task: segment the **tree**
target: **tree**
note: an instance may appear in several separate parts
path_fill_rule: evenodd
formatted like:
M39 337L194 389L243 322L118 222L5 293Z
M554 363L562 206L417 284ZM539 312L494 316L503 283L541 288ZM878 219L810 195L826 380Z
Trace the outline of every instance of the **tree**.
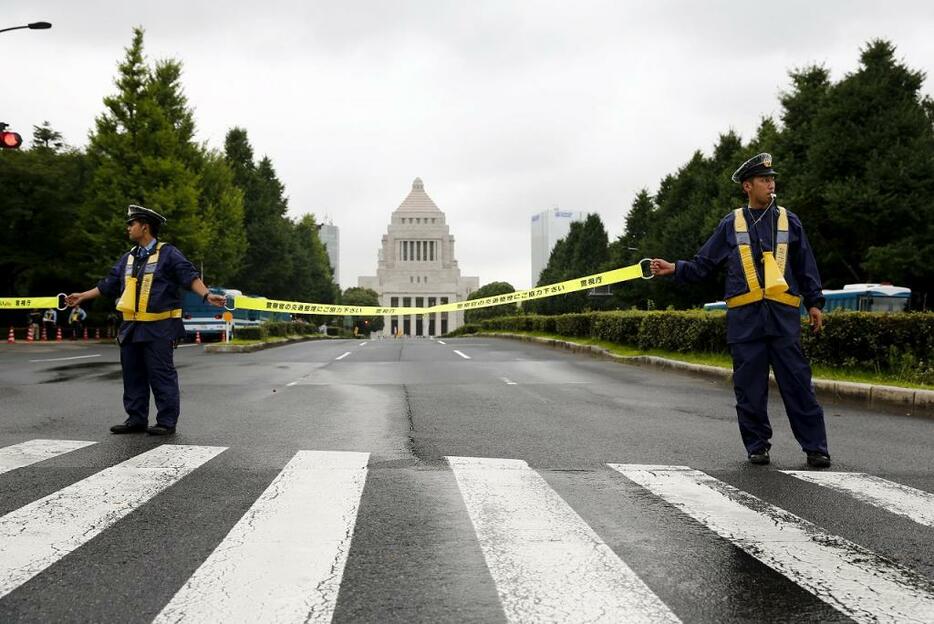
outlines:
M349 306L379 306L379 296L377 292L371 289L355 287L350 287L345 290L341 297L341 304ZM354 318L353 324L359 334L367 336L370 332L383 330L384 324L384 318L381 316L359 316Z
M207 228L198 208L198 173L192 166L190 134L184 123L177 128L178 116L185 116L176 108L164 108L171 102L185 104L176 79L181 67L169 61L160 64L155 73L146 65L143 53L143 29L136 28L124 60L118 67L117 94L104 98L105 110L96 120L88 149L92 173L83 213L86 232L79 236L88 278L99 276L128 248L125 229L125 206L131 203L141 204L162 214L168 221L161 238L177 245L192 257L202 256L210 241Z
M465 310L465 323L475 323L481 320L495 317L513 315L519 312L517 304L513 303L469 310ZM500 281L486 284L468 295L467 301L515 292L515 288L509 283Z
M292 296L298 300L319 303L335 303L341 295L339 289L333 280L333 271L324 245L318 235L318 228L313 215L308 214L303 216L292 228L294 269L291 286Z
M42 149L51 151L56 153L66 148L63 137L61 133L53 129L48 121L44 121L41 126L33 126L33 136L32 145L33 149Z

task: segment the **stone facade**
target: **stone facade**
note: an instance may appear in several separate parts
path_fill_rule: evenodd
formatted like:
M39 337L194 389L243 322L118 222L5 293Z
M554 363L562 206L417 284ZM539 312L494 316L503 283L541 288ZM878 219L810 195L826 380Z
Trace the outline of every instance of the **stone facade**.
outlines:
M424 307L464 300L479 287L479 277L462 277L454 252L454 239L447 224L445 215L425 192L421 179L415 178L411 192L392 214L387 234L383 236L378 256L377 276L359 276L357 286L378 292L381 306ZM383 335L430 336L442 335L463 325L463 312L385 317Z

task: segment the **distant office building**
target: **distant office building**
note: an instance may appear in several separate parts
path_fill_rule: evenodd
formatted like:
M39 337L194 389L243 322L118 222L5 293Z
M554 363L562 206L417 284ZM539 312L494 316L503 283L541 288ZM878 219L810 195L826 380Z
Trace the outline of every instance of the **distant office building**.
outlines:
M340 285L339 268L339 255L340 239L338 226L328 223L318 225L319 238L326 248L330 263L333 270L333 279L336 284Z
M454 252L454 238L446 222L446 216L426 193L421 179L416 178L409 194L393 213L378 254L377 275L358 277L359 287L372 289L378 293L380 306L424 308L466 300L469 294L478 288L479 278L475 276L462 276ZM442 335L463 325L463 311L385 317L383 335L430 336Z
M586 216L585 212L560 210L555 208L532 215L530 227L531 233L531 287L536 285L542 270L546 267L551 253L557 242L567 236L572 222L585 220Z

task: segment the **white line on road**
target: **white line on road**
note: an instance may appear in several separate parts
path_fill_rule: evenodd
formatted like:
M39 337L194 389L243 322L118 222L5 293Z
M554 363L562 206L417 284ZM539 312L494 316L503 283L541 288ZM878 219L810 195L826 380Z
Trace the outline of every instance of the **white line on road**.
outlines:
M0 448L0 474L33 464L66 453L95 444L95 442L87 441L35 439L2 448Z
M367 342L363 342L358 345L359 346L366 346L367 344Z
M0 597L4 596L49 566L84 544L150 499L223 451L225 447L163 445L100 472L12 512L0 518Z
M351 352L346 352L341 355L335 358L335 360L341 360L351 354Z
M99 357L102 355L100 354L94 354L92 355L86 355L65 357L55 358L42 359L30 360L31 363L44 362L61 361L83 359Z
M884 509L890 512L907 517L920 524L934 527L934 494L929 493L881 478L863 473L793 471L781 471L802 480L851 495L861 501Z
M677 618L667 607L539 475L520 460L455 457L445 457L454 473L485 558L501 599L507 621L511 624L547 622L679 622Z
M443 341L439 340L437 340L438 344L445 345L447 344Z
M469 356L458 350L454 350L454 353L456 353L460 356L465 359L471 359L470 356Z
M508 385L517 385L517 383L505 377L500 378Z
M299 451L153 622L159 624L189 622L330 622L334 611L367 472L369 453L310 451Z
M608 465L615 470L673 505L749 554L856 621L867 623L891 622L896 623L929 621L934 609L934 597L930 581L918 574L841 537L825 533L813 524L699 471L682 466Z
M290 382L285 386L290 387L295 385L299 382L297 381L292 381L294 382Z
M187 344L183 344L177 345L177 349L178 348L199 347L203 345L195 343L194 343L191 343Z

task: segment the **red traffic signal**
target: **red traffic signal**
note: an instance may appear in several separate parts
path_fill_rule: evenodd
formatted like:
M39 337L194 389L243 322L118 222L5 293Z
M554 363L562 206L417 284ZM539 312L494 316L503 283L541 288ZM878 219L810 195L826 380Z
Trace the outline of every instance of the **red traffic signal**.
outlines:
M8 131L5 130L6 124L2 124L3 128L0 128L0 148L5 149L18 149L22 144L22 138L20 134Z

